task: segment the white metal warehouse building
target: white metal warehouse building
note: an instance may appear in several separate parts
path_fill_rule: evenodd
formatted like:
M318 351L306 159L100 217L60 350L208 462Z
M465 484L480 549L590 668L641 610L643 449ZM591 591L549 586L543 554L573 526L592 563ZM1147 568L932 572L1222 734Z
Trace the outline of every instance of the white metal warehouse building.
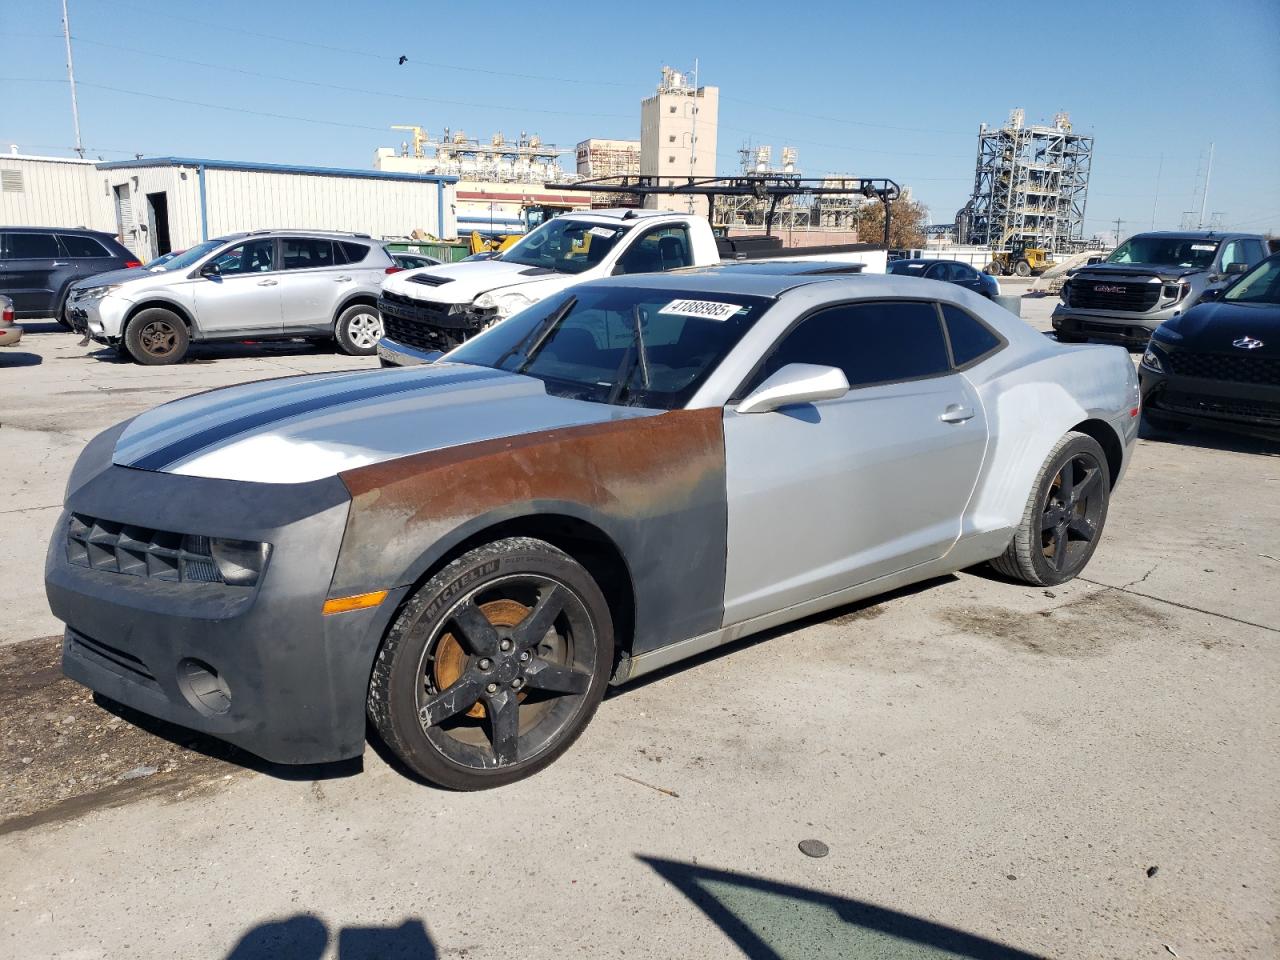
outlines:
M378 238L404 237L417 229L432 237L456 237L455 177L448 176L172 157L99 163L70 159L0 154L0 225L86 227L114 233L143 260L228 233L267 228L321 229L360 232Z

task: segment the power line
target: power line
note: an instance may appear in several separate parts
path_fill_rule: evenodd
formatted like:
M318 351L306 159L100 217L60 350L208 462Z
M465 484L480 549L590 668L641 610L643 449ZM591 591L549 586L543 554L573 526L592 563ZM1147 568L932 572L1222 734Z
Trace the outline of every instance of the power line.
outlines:
M904 132L911 132L953 136L974 136L975 130L964 131L898 126L866 121L861 121L804 112L792 109L756 103L735 97L728 97L721 94L720 101L740 103L758 109L769 110L790 115L855 126Z
M525 113L537 113L554 115L616 119L635 119L628 115L555 110L519 107L410 95L384 89L357 88L325 82L262 72L224 64L211 63L75 36L77 43L107 48L213 70L222 70L248 76L379 97L391 97L418 102Z
M200 26L256 38L384 61L390 64L396 63L403 52L391 53L369 51L232 27L222 23L189 17L148 6L144 6L119 0L106 0L112 8L130 7L150 17L159 16ZM407 65L436 69L444 69L518 79L602 86L628 87L632 84L595 78L573 78L495 70L419 59L414 56L408 56Z

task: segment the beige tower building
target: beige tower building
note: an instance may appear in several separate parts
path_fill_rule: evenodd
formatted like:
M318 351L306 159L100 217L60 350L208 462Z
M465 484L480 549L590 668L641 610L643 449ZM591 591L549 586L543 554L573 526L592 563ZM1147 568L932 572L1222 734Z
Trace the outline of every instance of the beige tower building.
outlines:
M640 174L659 178L662 184L686 182L688 177L710 177L716 174L718 110L718 88L709 86L695 88L686 75L664 66L662 70L662 81L655 94L642 102ZM652 194L645 199L645 207L708 214L706 199Z

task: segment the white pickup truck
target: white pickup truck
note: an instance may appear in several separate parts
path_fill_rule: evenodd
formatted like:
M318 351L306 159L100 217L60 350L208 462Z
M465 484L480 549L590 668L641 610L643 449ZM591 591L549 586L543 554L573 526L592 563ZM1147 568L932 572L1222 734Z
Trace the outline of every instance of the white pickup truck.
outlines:
M707 219L696 215L632 209L610 209L559 215L535 229L503 253L492 257L405 271L386 277L378 304L384 333L376 349L384 367L424 363L496 322L576 283L611 275L655 272L717 264L723 259L788 259L831 260L863 264L867 272L885 272L886 251L871 244L850 244L833 247L783 248L776 238L716 238Z

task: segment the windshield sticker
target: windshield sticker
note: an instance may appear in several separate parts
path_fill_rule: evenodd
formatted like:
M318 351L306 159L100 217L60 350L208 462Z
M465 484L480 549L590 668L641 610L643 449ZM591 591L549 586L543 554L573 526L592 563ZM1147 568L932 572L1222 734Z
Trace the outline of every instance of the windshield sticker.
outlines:
M1216 245L1212 244L1196 244L1191 244L1191 249L1195 251L1212 251L1216 249Z
M591 235L605 239L612 239L617 231L611 228L597 226L591 227L588 231Z
M683 299L678 299L670 302L657 312L661 314L697 317L719 321L725 320L737 313L742 309L739 305L729 303Z

